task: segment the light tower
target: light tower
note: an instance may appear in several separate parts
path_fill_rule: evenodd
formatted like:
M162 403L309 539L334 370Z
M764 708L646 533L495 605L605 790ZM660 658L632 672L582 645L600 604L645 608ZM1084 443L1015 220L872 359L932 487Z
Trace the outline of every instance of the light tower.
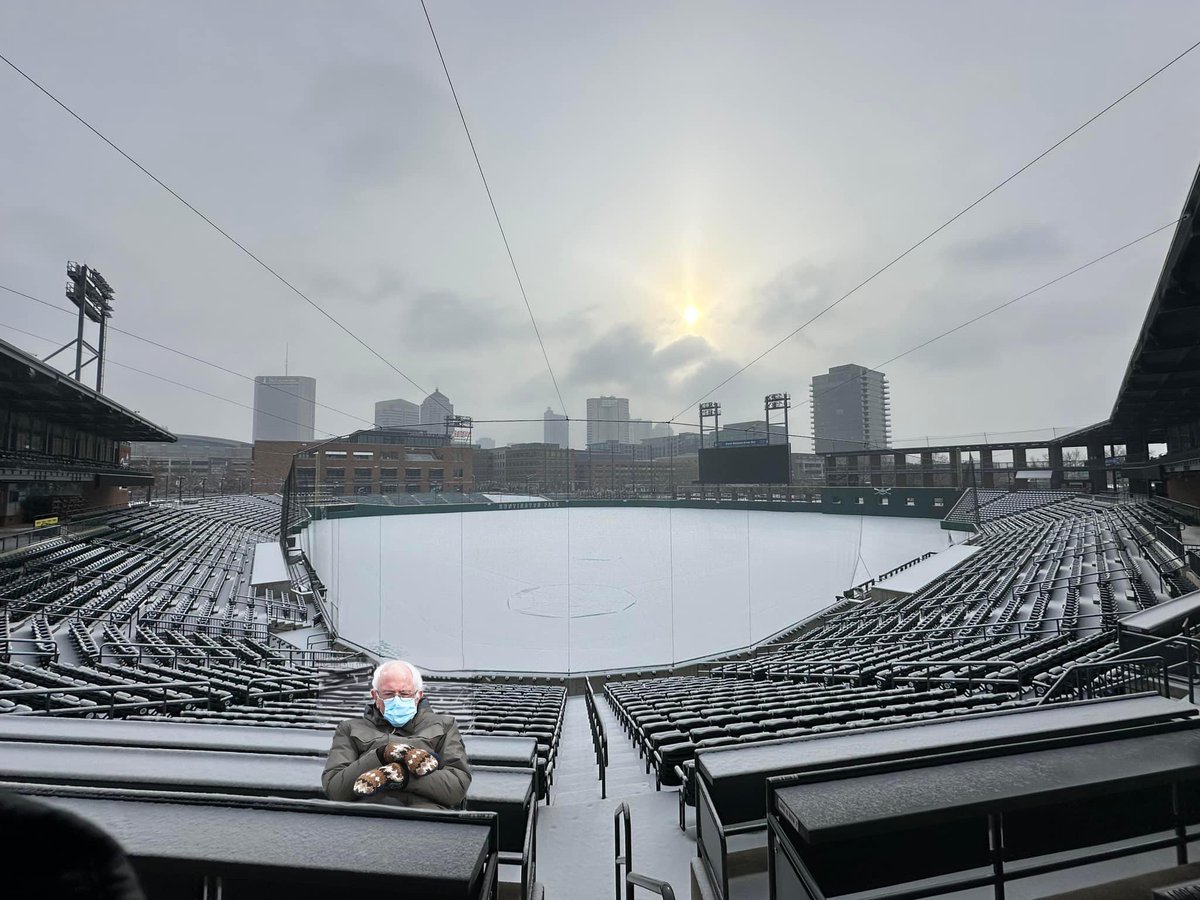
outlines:
M96 391L102 393L107 320L112 314L113 289L96 269L70 261L66 264L68 281L65 290L65 296L80 310L78 311L77 337L43 359L47 361L67 349L75 347L75 365L71 374L77 381L81 380L83 367L96 361ZM85 319L99 324L98 346L94 347L85 339ZM85 361L83 355L85 349L93 355Z
M719 425L719 418L721 406L719 402L711 401L699 403L700 443L701 450L704 444L705 420L709 418L713 419L713 438L715 447Z

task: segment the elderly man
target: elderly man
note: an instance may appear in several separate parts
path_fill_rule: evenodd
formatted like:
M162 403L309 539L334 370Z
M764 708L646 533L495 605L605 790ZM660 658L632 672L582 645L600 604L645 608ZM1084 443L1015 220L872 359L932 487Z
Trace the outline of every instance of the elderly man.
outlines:
M424 809L455 809L461 806L472 778L462 738L453 717L432 712L424 698L422 676L415 666L401 660L389 660L377 667L372 678L371 700L362 717L342 722L337 728L322 777L323 787L328 799L344 801L363 800Z

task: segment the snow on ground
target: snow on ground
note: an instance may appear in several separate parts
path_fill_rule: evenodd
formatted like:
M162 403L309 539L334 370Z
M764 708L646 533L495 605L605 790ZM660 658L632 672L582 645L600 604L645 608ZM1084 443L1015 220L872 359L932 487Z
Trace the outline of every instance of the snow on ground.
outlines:
M737 510L596 507L491 511L316 520L301 538L336 607L339 631L350 641L404 657L432 670L478 669L559 672L659 665L719 653L762 639L831 603L844 589L931 550L945 549L951 539L936 520Z
M484 496L488 499L496 503L526 502L545 501L544 497L533 495L505 494L485 493Z

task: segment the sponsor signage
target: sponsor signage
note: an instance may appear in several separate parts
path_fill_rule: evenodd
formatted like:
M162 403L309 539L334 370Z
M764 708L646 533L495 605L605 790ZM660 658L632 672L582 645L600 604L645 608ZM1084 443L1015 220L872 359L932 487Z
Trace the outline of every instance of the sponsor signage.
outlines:
M59 516L52 516L50 517L46 517L35 519L34 526L36 528L58 525L59 523Z

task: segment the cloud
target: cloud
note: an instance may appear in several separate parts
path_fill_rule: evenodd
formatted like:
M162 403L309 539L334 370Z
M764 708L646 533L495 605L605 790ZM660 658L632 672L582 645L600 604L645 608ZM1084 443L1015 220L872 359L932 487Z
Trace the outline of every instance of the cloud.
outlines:
M437 156L445 133L440 126L445 100L433 96L429 84L409 67L398 63L374 62L332 66L319 72L297 117L297 125L324 150L328 174L341 180L364 186L425 169Z
M829 267L805 263L795 264L783 270L755 291L753 302L754 309L753 322L764 331L791 330L803 324L837 299L833 286L833 273Z
M313 275L310 280L314 297L317 301L327 300L336 305L340 305L340 301L351 300L370 306L378 306L387 302L399 302L406 283L404 276L396 270L385 268L377 271L372 281L356 281L335 272L319 272Z
M960 241L949 245L943 253L943 258L952 265L965 267L984 266L1003 266L1015 263L1026 263L1056 259L1063 256L1067 246L1060 232L1054 228L1042 225L1029 225L993 233L987 237L966 241Z
M487 348L490 352L519 338L527 332L531 348L535 341L532 332L522 319L517 318L510 308L501 309L485 299L465 296L449 290L434 290L420 293L408 301L401 318L400 328L405 332L406 346L424 346L437 352L438 347L449 353L466 348Z
M640 325L623 322L613 327L577 352L568 364L564 381L577 394L584 390L590 397L605 393L614 393L637 400L639 407L633 414L639 416L673 414L680 403L689 403L737 368L736 363L723 355L706 339L697 335L686 335L659 347Z

